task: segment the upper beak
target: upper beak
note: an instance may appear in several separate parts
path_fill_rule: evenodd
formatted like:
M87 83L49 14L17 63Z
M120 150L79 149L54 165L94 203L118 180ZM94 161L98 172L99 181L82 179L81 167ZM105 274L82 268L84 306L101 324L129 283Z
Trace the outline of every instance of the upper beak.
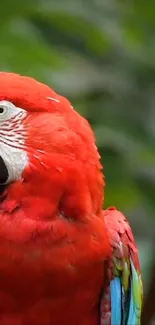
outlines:
M2 184L6 184L9 176L7 168L4 161L2 157L0 155L0 185Z

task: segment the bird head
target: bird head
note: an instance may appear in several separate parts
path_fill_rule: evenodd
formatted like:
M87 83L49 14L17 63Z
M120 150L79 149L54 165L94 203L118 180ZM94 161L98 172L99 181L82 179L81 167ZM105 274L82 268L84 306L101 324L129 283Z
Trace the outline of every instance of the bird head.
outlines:
M101 211L103 196L103 188L104 182L101 170L100 157L96 147L93 133L87 121L76 112L67 99L57 94L49 87L31 78L18 75L17 74L0 72L0 181L1 187L5 184L7 198L6 202L15 202L15 205L23 204L28 209L32 205L36 204L38 213L38 206L41 198L46 200L40 208L40 217L44 214L54 214L59 207L61 213L71 218L74 217L88 215L92 213L97 214ZM10 208L11 203L5 205L6 209ZM35 219L35 212L33 216Z

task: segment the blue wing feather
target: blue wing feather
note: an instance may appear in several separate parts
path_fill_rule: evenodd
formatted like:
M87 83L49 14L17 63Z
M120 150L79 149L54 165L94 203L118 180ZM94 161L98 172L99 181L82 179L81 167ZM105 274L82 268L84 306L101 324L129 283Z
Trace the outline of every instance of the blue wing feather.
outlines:
M127 325L139 325L139 320L140 310L138 309L136 304L134 300L134 295L133 284L136 280L138 286L138 276L134 267L133 265L134 270L134 274L131 275L134 276L134 280L131 279L130 285L128 291L128 295L127 293L125 297L125 292L121 281L121 277L115 277L115 278L111 280L110 285L111 305L111 325L122 325L120 324Z
M111 320L112 324L121 324L121 317L122 312L121 307L121 295L122 297L121 288L121 282L119 277L117 277L113 279L110 284L111 298Z

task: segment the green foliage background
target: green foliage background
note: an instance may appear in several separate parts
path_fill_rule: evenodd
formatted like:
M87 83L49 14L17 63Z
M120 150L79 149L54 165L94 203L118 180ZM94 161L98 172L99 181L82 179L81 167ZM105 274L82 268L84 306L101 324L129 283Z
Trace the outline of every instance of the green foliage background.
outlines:
M155 233L155 101L155 2L141 0L56 0L41 0L35 1L5 0L1 5L0 52L0 70L16 72L34 77L52 86L55 90L69 98L72 102L75 108L89 120L96 134L97 142L102 158L106 179L105 206L114 205L126 213L131 223L139 245L146 290L149 279L149 269L152 264Z

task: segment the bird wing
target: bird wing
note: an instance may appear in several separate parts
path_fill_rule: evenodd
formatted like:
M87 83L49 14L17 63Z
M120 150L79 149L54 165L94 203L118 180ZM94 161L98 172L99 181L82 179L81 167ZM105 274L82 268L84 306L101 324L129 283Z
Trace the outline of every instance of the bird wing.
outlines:
M107 276L106 281L101 299L101 304L100 308L101 314L101 320L100 325L140 325L143 294L143 290L138 252L131 228L124 215L113 207L111 207L104 211L104 216L105 222L109 235L112 248L112 256L107 262L106 268Z

